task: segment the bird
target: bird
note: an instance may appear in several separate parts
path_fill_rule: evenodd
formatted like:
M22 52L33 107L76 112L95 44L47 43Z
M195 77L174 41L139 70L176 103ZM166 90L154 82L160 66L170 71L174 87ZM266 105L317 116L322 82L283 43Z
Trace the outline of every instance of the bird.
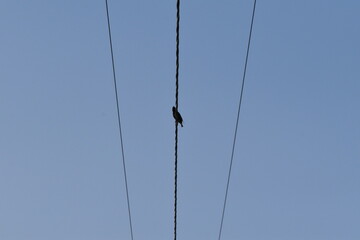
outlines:
M180 127L183 127L183 120L181 115L174 106L172 108L173 116L177 123L178 123L182 126Z

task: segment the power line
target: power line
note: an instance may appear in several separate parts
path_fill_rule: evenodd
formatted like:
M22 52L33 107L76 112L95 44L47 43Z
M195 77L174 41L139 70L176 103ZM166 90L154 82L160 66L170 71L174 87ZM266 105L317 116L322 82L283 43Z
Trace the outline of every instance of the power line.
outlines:
M178 153L177 155L178 139L178 123L175 119L175 153L174 182L174 240L176 240L177 234L177 167L178 161L177 162ZM176 111L178 111L178 103L179 75L179 41L180 9L180 0L177 0L177 6L176 4L177 9L176 24L176 76L175 74L176 82L176 86L175 101Z
M223 223L225 212L227 200L228 192L230 181L232 167L234 152L237 135L238 124L239 120L240 113L242 101L244 87L246 75L247 66L250 47L252 33L254 17L255 16L256 4L256 0L254 0L252 15L251 23L249 33L249 34L246 57L245 62L243 74L242 83L239 101L237 116L236 125L234 135L231 157L228 175L226 189L224 201L222 214L219 233L218 240L220 240L222 231Z
M122 160L123 166L123 170L125 183L127 202L128 211L131 239L133 240L132 218L131 215L130 204L128 186L125 160L123 143L122 132L120 116L119 104L118 95L115 66L113 50L111 30L109 13L108 8L108 2L109 1L105 0L106 6L108 30L110 47L112 64L113 78L115 94L116 99L117 113L118 124L120 141L121 143Z

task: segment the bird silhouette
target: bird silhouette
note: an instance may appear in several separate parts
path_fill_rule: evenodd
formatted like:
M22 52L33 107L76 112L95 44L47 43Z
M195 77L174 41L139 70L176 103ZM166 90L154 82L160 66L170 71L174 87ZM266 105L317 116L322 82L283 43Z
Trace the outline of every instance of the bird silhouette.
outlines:
M174 106L172 108L173 116L177 123L178 123L182 126L180 127L183 127L183 120L181 115Z

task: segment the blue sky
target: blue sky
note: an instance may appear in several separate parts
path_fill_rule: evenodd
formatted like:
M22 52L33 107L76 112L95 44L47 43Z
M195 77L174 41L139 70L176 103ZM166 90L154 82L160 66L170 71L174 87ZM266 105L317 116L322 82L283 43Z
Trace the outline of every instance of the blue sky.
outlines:
M360 240L360 126L360 67L360 15L360 3L356 1L315 0L317 1L258 1L233 167L222 239L273 240ZM0 238L6 240L102 240L130 239L115 103L104 1L46 1L2 0L0 4L0 111ZM181 2L179 109L184 119L184 127L179 129L178 239L217 239L233 137L252 6L251 0L199 1ZM173 231L173 188L174 124L171 112L175 99L175 1L156 0L152 1L109 1L127 170L133 221L134 239L171 239Z

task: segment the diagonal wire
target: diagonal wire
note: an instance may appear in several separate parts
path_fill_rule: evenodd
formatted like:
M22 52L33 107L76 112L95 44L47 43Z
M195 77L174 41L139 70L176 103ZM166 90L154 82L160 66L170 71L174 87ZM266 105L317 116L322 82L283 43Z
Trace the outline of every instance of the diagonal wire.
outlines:
M223 207L221 220L219 233L218 240L222 239L221 238L223 223L225 212L227 200L228 192L230 181L232 167L234 152L237 135L238 126L241 107L243 94L244 86L245 83L247 66L250 47L252 33L254 17L255 16L256 4L256 0L254 0L252 15L251 23L249 32L249 36L248 40L246 57L245 62L243 74L242 83L239 101L237 116L236 125L234 135L231 157L228 175L226 189L224 202Z
M178 162L177 160L178 156L177 152L178 144L178 123L175 119L175 157L174 178L174 240L176 240L177 236L177 168ZM179 74L179 36L180 14L180 0L177 0L177 4L176 5L177 9L176 22L176 77L175 75L176 81L176 86L175 101L176 111L178 111L178 104Z
M113 77L115 93L116 98L117 114L119 133L119 134L121 145L122 159L124 176L126 191L127 203L129 220L131 239L133 240L133 234L130 205L129 195L127 178L124 151L122 135L122 134L119 105L118 94L116 76L115 66L114 59L113 49L111 33L110 20L108 6L108 2L109 1L105 0L106 5L107 21L108 27L109 39L111 55L112 65Z

